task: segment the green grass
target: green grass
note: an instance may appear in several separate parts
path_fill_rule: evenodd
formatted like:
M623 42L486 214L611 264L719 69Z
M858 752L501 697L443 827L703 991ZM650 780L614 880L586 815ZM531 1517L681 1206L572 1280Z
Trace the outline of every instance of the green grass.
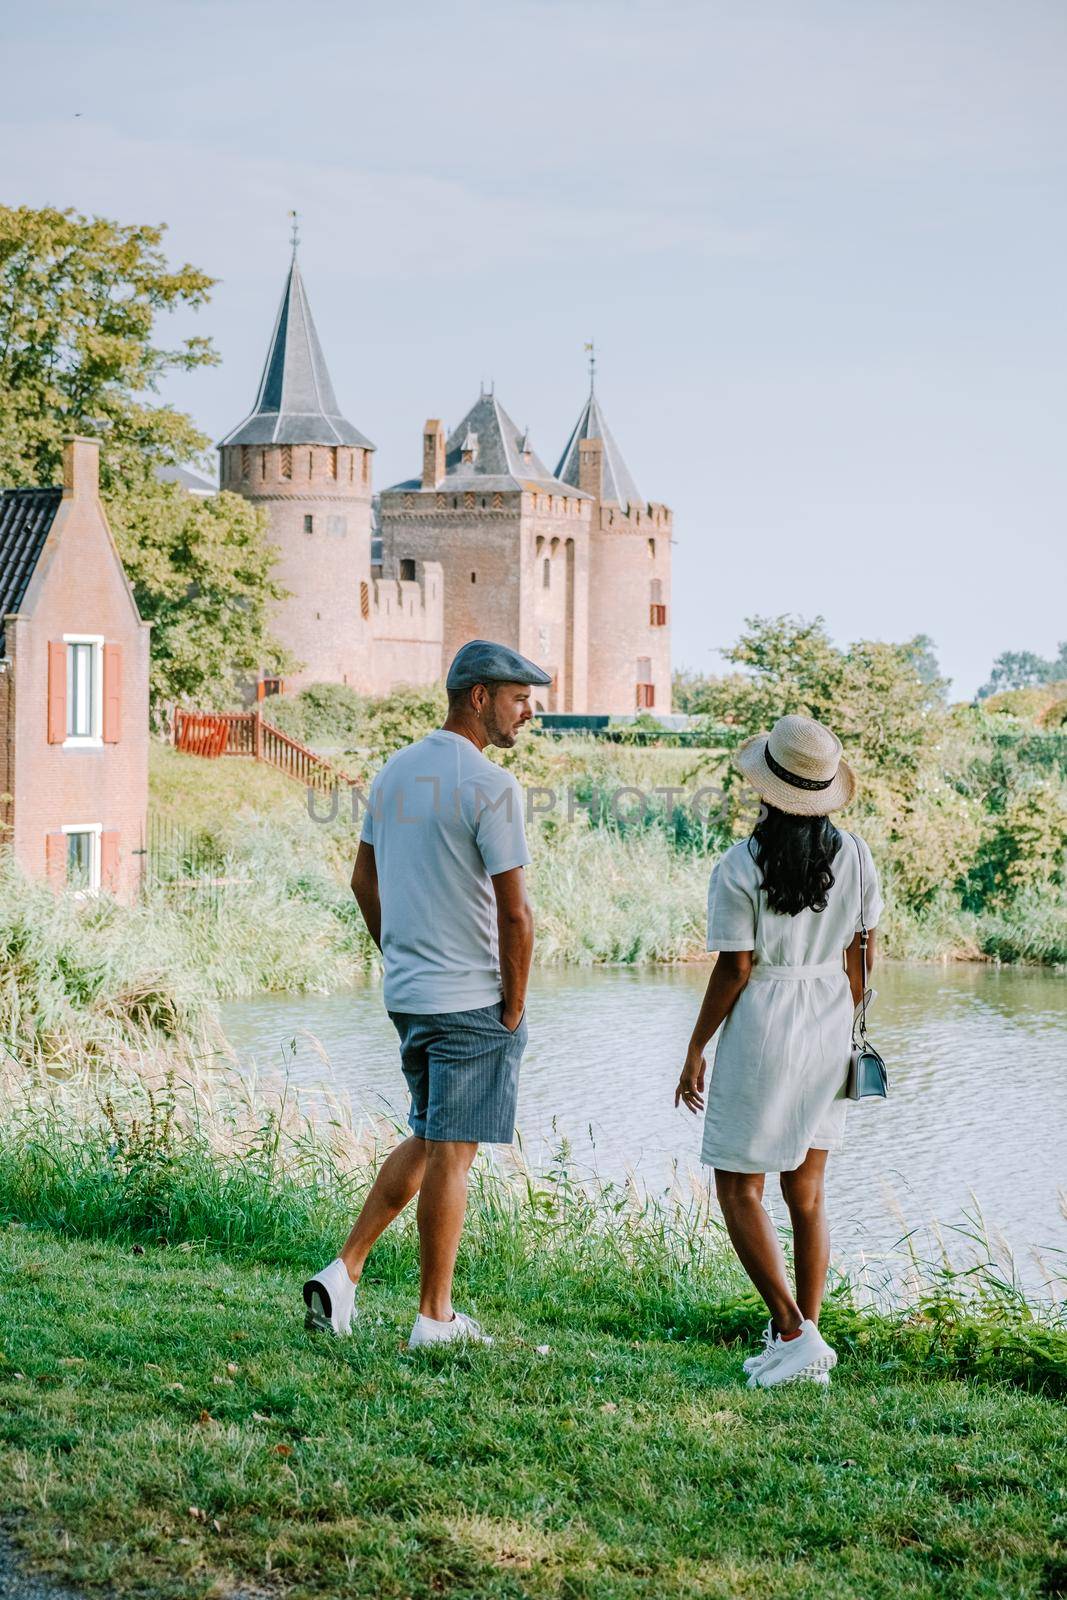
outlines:
M284 1592L288 1595L534 1597L568 1600L734 1596L872 1600L890 1596L1017 1597L1061 1595L1067 1566L1064 1473L1067 1346L1063 1307L1033 1306L988 1272L934 1271L910 1306L862 1310L848 1283L836 1282L823 1324L842 1357L830 1391L748 1392L738 1369L764 1318L704 1197L645 1203L623 1188L582 1189L561 1162L543 1179L478 1163L458 1272L457 1303L479 1315L498 1339L492 1350L408 1353L403 1347L415 1306L416 1246L410 1217L371 1256L357 1337L344 1342L304 1334L298 1289L306 1270L331 1256L371 1176L369 1144L339 1110L312 1124L291 1099L270 1102L187 1059L179 1077L153 1083L151 1061L111 1079L8 1076L0 1103L0 1510L28 1556L83 1588L150 1597Z
M495 1330L494 1349L413 1356L402 1348L412 1318L412 1284L367 1281L358 1335L342 1343L304 1334L297 1305L298 1273L174 1249L145 1251L10 1228L0 1240L5 1316L0 1347L0 1505L27 1556L78 1585L146 1596L212 1596L236 1585L279 1585L288 1595L542 1597L808 1597L813 1600L939 1595L997 1600L1063 1593L1063 1412L1053 1401L995 1385L931 1379L866 1358L845 1358L827 1395L807 1389L752 1394L739 1384L740 1351L698 1334L604 1332L589 1315L597 1287L564 1283L548 1302L522 1302L483 1286L464 1298Z

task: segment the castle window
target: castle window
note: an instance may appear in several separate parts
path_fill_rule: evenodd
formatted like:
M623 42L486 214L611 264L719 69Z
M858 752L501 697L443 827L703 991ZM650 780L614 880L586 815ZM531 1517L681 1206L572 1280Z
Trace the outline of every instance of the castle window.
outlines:
M464 509L474 509L476 500L476 495L472 492L467 492L464 496Z
M653 605L658 605L663 603L663 585L661 579L656 578L651 581L650 590L650 600Z
M492 496L492 505L493 509L501 509L503 505L503 497L501 493L497 492Z
M370 613L370 594L369 585L366 580L361 580L360 585L360 609L362 620L368 620Z
M289 445L283 445L281 451L280 475L283 480L291 480L292 476L292 447Z
M648 709L654 707L654 686L652 681L651 664L651 659L646 657L637 658L636 667L636 703L637 709Z
M414 495L409 493L404 495L402 503L404 509L413 509L414 505Z
M648 554L651 559L655 559L656 553L656 542L654 538L648 538Z
M399 563L400 575L400 581L415 581L416 577L416 561L412 558L401 558Z
M470 580L472 584L476 584L476 572L472 571L470 576Z
M329 453L329 459L330 476L335 479L338 477L338 451L336 447L331 447Z
M362 465L361 470L362 482L365 484L369 483L370 473L370 452L365 449L362 453Z
M551 582L551 564L550 559L545 558L542 563L542 585L544 589L549 589Z
M484 509L487 507L487 501L484 495L481 499L481 508Z
M354 482L355 460L355 451L349 451L349 481Z
M309 479L313 476L314 460L314 452L309 449L308 456L308 475Z
M305 514L303 518L303 527L305 535L312 535L314 531L314 519L312 514Z
M447 503L446 496L442 494L437 494L435 498L435 509L445 509Z
M241 476L243 480L249 478L251 470L251 448L248 446L241 446Z
M540 557L544 547L545 540L543 535L537 535L535 542L535 558Z
M452 508L457 509L459 504L457 496L453 496L452 503Z
M265 480L267 475L267 454L266 450L260 450L260 473L261 479Z

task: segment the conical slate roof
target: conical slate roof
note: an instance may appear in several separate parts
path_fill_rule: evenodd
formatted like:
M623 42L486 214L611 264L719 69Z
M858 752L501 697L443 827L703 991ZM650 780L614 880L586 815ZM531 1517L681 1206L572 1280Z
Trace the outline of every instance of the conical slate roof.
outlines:
M305 444L347 445L374 450L372 443L341 415L314 323L294 248L293 256L252 414L221 441L221 445Z
M514 490L531 484L574 494L574 489L557 481L529 444L528 433L520 431L492 392L483 391L478 400L448 437L446 444L445 477L437 488L473 488L480 492ZM422 486L419 478L391 486L397 490L417 490ZM464 453L472 454L473 460L463 461Z
M575 486L579 485L579 445L582 440L597 438L603 443L603 501L616 503L626 510L632 504L642 504L642 498L633 480L602 414L594 392L591 388L590 394L568 441L556 471L556 477L564 482Z

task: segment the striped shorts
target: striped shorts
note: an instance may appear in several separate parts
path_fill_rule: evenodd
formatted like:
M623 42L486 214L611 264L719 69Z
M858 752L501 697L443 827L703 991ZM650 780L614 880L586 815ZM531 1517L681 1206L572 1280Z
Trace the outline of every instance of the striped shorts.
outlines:
M408 1121L414 1135L428 1140L510 1144L514 1137L519 1069L528 1034L526 1013L513 1033L502 1024L502 1001L481 1009L427 1015L389 1011L389 1015L399 1035L402 1067L412 1097Z

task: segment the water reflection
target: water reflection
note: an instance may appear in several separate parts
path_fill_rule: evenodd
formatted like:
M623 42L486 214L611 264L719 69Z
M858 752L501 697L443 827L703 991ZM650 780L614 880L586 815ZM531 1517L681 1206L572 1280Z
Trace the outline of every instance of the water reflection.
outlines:
M1028 1282L1041 1277L1026 1255L1035 1246L1062 1272L1067 1233L1059 1192L1065 1182L1063 1129L1067 1124L1067 1026L1062 976L970 965L932 966L881 965L869 1031L891 1067L891 1099L850 1107L847 1148L830 1162L829 1188L837 1253L853 1265L864 1255L885 1256L909 1227L936 1217L951 1223L976 1203L1018 1254ZM699 1165L700 1122L673 1106L673 1088L707 974L704 968L538 971L530 1003L530 1044L523 1071L518 1121L529 1160L542 1164L565 1135L580 1167L612 1178L632 1173L651 1191L668 1188L676 1170L708 1176ZM299 1083L319 1084L328 1073L358 1109L405 1118L406 1106L393 1029L384 1013L378 985L368 984L331 997L266 996L224 1008L226 1030L242 1057L264 1071L286 1068Z

